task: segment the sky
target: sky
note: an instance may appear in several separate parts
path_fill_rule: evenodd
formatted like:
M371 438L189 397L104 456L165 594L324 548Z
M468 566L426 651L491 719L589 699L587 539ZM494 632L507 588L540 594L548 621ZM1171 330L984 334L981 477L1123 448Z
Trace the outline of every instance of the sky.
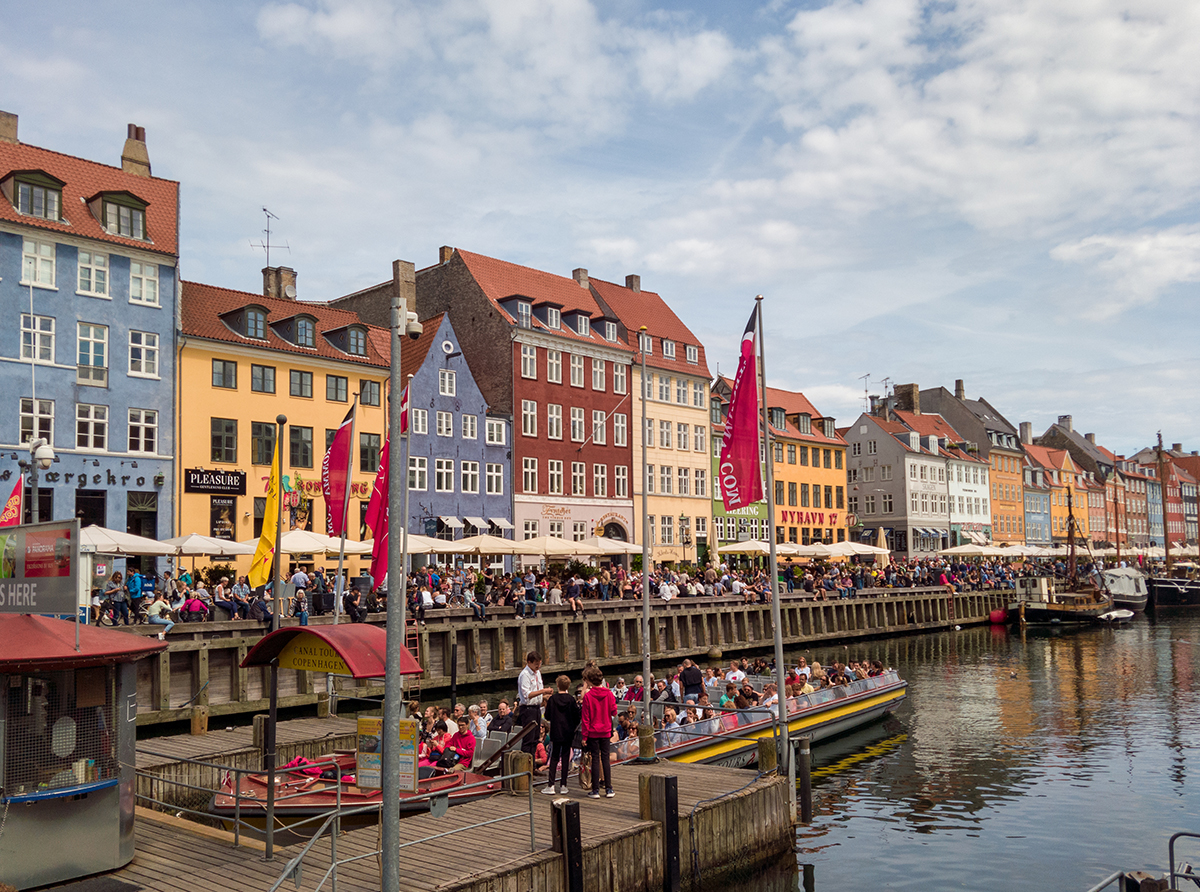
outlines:
M397 257L428 267L445 244L569 276L576 266L613 282L632 272L667 301L705 345L711 369L733 372L738 338L757 294L763 294L769 383L805 392L821 412L848 424L863 409L864 375L870 394L899 383L965 388L1039 433L1064 413L1117 453L1133 453L1155 437L1200 449L1200 205L1200 5L1152 0L1131 4L1092 0L833 0L829 2L644 2L640 0L322 0L177 3L45 2L9 8L0 38L0 108L19 114L22 141L117 165L128 122L144 126L154 174L182 182L181 272L186 279L254 292L261 289L263 206L274 214L272 263L296 268L301 299L326 300L387 279Z

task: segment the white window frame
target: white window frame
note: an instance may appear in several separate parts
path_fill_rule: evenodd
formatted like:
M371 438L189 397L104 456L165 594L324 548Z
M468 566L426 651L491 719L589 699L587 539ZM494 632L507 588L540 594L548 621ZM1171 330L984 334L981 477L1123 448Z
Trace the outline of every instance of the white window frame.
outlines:
M671 402L671 380L670 376L658 375L658 400L662 402Z
M547 416L546 435L547 439L562 440L562 408L561 404L547 404Z
M552 459L548 461L548 486L547 493L553 495L562 495L564 482L563 461Z
M546 315L547 319L546 323L548 328L556 330L561 329L561 312L558 308L552 307L547 307Z
M571 462L571 496L586 496L586 463L582 462Z
M608 469L606 464L593 464L593 496L597 498L607 498Z
M628 466L619 465L614 467L614 496L618 498L624 498L628 497Z
M453 413L448 411L440 410L436 410L436 435L439 437L453 437L454 433Z
M528 519L523 522L523 539L526 540L539 537L539 521L535 519Z
M505 445L506 441L506 422L499 419L487 419L485 425L485 441L487 445Z
M521 344L521 377L527 379L536 380L537 374L537 350L536 346L525 344Z
M475 440L478 438L477 433L477 416L473 414L463 414L461 420L461 438L469 440Z
M478 494L480 482L480 469L478 461L464 460L460 462L460 491L463 493Z
M526 301L518 301L516 305L516 319L518 327L527 329L532 327L532 305Z
M580 407L571 407L570 412L571 438L572 442L584 442L586 438L584 409Z
M559 350L547 349L547 383L562 384L562 352Z
M673 494L674 474L674 470L672 466L661 465L659 472L659 492L663 495L669 495Z
M537 437L537 405L536 401L528 400L522 400L522 435L528 437Z
M156 454L158 441L158 410L131 408L128 411L128 434L127 439L128 451L132 454L144 454L151 455ZM153 432L152 437L147 437L148 430Z
M612 342L616 342L618 335L618 328L616 323L611 321L604 321L604 334L605 340Z
M22 260L20 284L35 287L56 290L56 246L54 242L34 238L24 237L22 241Z
M410 433L423 435L427 434L428 430L427 417L429 411L425 409L413 408L410 411Z
M671 340L665 338L661 340L661 350L664 358L673 359L675 358L675 343Z
M499 463L485 463L485 487L487 495L504 495L504 483L503 464Z
M653 355L653 339L647 332L639 332L638 337L638 353L644 353L648 356Z
M522 460L522 490L526 493L537 493L538 462L537 458L531 457L524 457ZM528 526L528 520L525 525Z
M705 426L696 424L693 428L693 450L696 452L707 452L707 431Z
M707 473L705 468L696 468L694 474L694 495L700 497L707 497Z
M592 358L592 389L595 391L604 392L606 388L606 361L598 358Z
M439 371L439 394L443 396L456 396L456 372L451 369L440 368Z
M676 490L678 495L685 496L690 494L690 484L691 476L688 467L680 467L677 469Z
M55 353L55 336L56 322L55 317L23 313L21 317L21 359L38 364L53 364ZM42 354L48 352L48 358L41 358ZM48 321L49 327L44 327Z
M295 330L295 342L297 346L308 348L315 348L316 328L315 322L310 317L300 317L296 319Z
M606 445L607 439L607 434L606 413L601 410L592 410L592 442L598 445Z
M104 405L76 403L76 425L75 448L82 451L93 452L108 452L109 421L108 406ZM102 439L102 445L95 445L97 439Z
M584 380L584 357L579 354L570 354L570 386L581 388L585 387Z
M661 532L660 539L660 544L664 546L670 546L674 544L674 518L670 515L662 515L660 518L660 528Z
M130 268L130 295L129 302L146 306L159 306L160 302L158 265L153 263L145 263L131 259Z
M77 370L77 383L85 385L106 387L108 383L109 363L109 326L80 320L77 324L77 346L76 350ZM86 363L79 362L85 345L92 345L87 348L87 358L94 361ZM98 351L100 354L101 364L94 363ZM101 332L101 338L94 337L97 331ZM84 335L84 328L89 330L88 337ZM95 346L99 344L99 352Z
M676 403L680 405L688 405L689 384L687 380L683 378L676 378Z
M643 445L648 448L653 448L655 441L655 419L646 417L643 441Z
M159 337L158 333L130 330L129 335L129 354L128 375L135 377L159 379ZM141 361L142 368L141 372L135 369L135 350L141 351L142 356ZM147 366L153 370L147 371Z
M587 536L588 529L586 521L573 521L572 525L573 537L573 541L579 542L584 540Z
M586 337L590 337L590 319L588 316L581 314L577 314L576 321L576 332L581 336Z
M614 362L613 375L613 394L624 395L627 391L627 366Z
M564 521L558 520L550 520L548 523L548 530L547 535L550 537L562 539L564 538Z
M111 299L109 292L109 274L108 255L87 250L79 249L77 264L77 293L89 296ZM86 288L83 279L86 270L88 279ZM96 287L97 279L102 281L101 287Z
M614 446L621 447L627 446L627 415L623 413L617 413L613 415Z
M685 345L685 358L687 363L692 364L698 364L698 346L688 344L690 345Z
M660 448L668 449L673 448L673 423L668 420L663 420L659 422L659 438L658 442Z
M436 458L435 462L434 477L434 491L441 493L453 493L455 472L454 459Z
M428 488L428 458L424 456L410 456L409 461L409 490L425 492Z
M686 451L690 449L690 425L686 423L676 423L676 447L677 449Z

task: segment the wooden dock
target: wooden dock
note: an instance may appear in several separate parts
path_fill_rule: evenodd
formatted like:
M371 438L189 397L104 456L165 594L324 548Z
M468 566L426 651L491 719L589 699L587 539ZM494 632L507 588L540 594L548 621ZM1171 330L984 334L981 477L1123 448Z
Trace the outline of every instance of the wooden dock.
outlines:
M792 848L794 835L788 812L785 779L741 770L660 762L646 766L616 766L612 772L616 799L589 800L573 778L568 798L579 800L585 890L656 891L663 889L664 852L662 824L642 817L639 805L639 774L675 775L678 779L680 877L684 889L699 889L701 877L705 886L777 859ZM402 821L401 888L418 892L556 892L566 890L562 855L551 850L551 798L536 788L533 797L535 844L531 852L528 794L499 792L491 798L451 808L441 819L422 814ZM164 892L191 892L198 888L220 892L250 892L269 889L301 846L279 847L274 862L265 862L261 843L251 842L235 849L230 834L139 808L136 830L136 856L130 865L109 875L113 879ZM336 842L339 858L367 856L338 870L340 892L377 892L381 884L375 852L380 844L377 826L343 833ZM330 863L328 838L316 842L296 883L290 877L283 888L311 892ZM498 823L445 836L450 831L500 819Z

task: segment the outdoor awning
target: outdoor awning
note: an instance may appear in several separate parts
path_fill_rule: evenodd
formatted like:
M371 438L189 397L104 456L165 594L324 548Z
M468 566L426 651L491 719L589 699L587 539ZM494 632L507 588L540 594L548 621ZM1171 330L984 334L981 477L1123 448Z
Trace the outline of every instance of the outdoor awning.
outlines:
M167 644L159 639L82 623L78 628L74 622L37 615L0 614L0 640L5 642L4 652L0 657L0 673L29 673L90 667L134 661L166 649ZM75 650L75 637L78 630L80 650Z
M455 528L461 528L464 526L463 522L456 517L450 516L440 516L440 519L444 525Z
M490 518L491 523L501 530L510 530L515 529L514 525L504 518Z
M347 623L334 626L308 626L283 628L267 634L251 649L240 665L244 667L268 665L278 657L280 667L343 674L356 678L376 678L385 676L387 633L383 627L372 624ZM401 647L400 673L410 675L421 674L423 670L406 647Z
M466 522L468 524L479 530L484 530L488 528L487 521L480 517L467 516L463 518Z

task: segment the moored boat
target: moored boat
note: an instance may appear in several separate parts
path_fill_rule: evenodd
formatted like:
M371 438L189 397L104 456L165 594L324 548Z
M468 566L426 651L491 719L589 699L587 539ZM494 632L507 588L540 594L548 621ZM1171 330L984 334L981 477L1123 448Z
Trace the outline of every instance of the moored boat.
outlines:
M1018 580L1018 598L1009 604L1009 620L1027 623L1084 623L1096 621L1101 615L1113 610L1113 599L1097 588L1076 591L1060 589L1050 577L1026 577Z
M1115 607L1134 611L1145 610L1148 600L1148 591L1145 577L1138 569L1125 567L1127 568L1114 568L1103 571L1104 585L1111 597Z
M1178 577L1152 576L1147 581L1149 604L1154 607L1186 606L1191 607L1200 606L1200 580Z

